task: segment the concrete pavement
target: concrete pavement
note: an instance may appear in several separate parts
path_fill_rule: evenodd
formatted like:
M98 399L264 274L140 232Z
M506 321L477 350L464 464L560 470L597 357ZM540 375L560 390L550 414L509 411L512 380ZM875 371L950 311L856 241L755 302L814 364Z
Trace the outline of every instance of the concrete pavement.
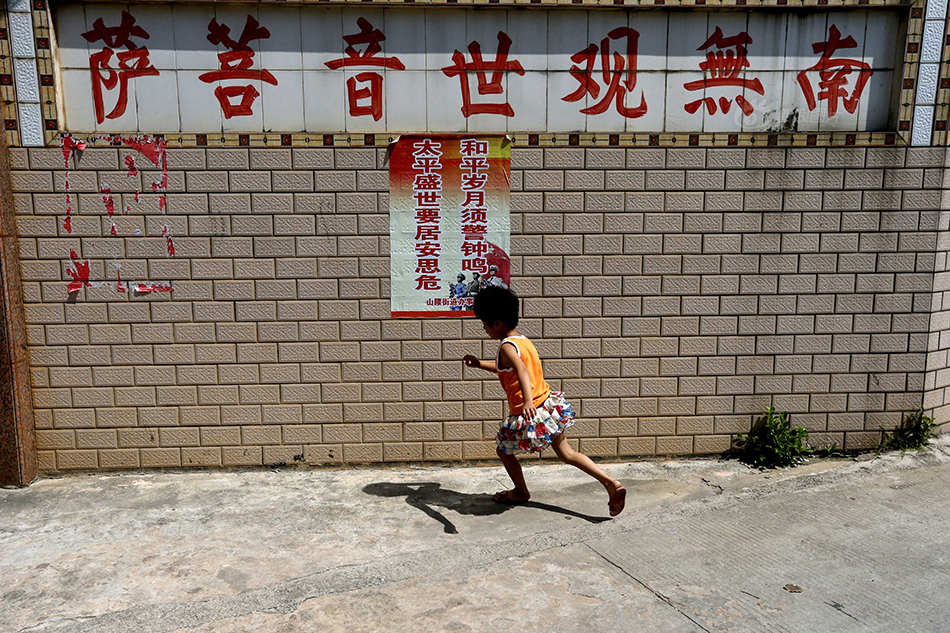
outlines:
M508 485L502 467L424 467L230 472L132 473L47 479L21 490L0 490L0 631L190 632L289 631L608 631L947 632L950 625L950 438L944 437L922 454L818 460L794 469L759 473L733 461L686 459L603 464L629 488L627 509L619 518L608 520L605 491L579 471L554 463L533 463L524 468L534 497L527 506L509 507L492 503L487 495Z

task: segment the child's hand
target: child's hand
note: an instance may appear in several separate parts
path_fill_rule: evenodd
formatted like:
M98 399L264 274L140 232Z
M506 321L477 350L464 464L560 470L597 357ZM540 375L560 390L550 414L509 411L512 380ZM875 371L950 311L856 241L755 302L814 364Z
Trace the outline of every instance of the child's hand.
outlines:
M535 407L531 401L524 403L522 411L523 416L524 420L529 422L534 420L537 415L537 411Z
M480 368L481 362L478 358L472 355L465 355L462 360L465 365L469 367L476 368Z

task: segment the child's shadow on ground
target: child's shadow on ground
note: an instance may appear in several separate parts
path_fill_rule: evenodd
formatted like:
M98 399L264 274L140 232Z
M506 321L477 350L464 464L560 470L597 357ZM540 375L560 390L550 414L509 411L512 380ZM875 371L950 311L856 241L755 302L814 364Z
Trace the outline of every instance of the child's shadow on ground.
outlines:
M394 497L405 496L407 504L420 510L443 525L445 533L458 534L456 526L432 506L436 506L462 514L478 516L498 515L508 510L513 506L494 502L490 495L462 493L447 489L442 489L440 483L398 483L380 482L366 485L362 492L381 497ZM520 506L548 511L582 519L591 523L598 523L609 519L605 517L594 517L556 506L532 501L528 501Z

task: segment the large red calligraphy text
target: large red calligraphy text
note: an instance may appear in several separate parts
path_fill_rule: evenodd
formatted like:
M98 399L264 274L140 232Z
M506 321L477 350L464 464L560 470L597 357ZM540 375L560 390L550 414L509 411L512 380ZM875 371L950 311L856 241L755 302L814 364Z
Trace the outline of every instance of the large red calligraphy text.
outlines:
M706 61L700 63L700 67L707 76L703 79L686 83L684 87L691 91L704 90L711 87L737 87L754 91L761 95L766 94L759 78L751 79L742 78L743 70L750 66L747 56L747 45L754 42L747 32L742 32L735 36L725 37L720 27L717 26L713 34L696 50L706 50ZM709 114L716 114L717 108L715 99L708 95L683 106L688 113L695 113L704 103ZM745 116L751 115L755 107L744 96L740 94L733 98ZM731 108L732 100L722 96L718 100L722 113L728 113Z
M600 41L599 56L605 92L603 99L596 103L579 111L585 114L603 114L614 103L618 113L627 118L640 118L648 111L645 96L642 92L639 107L626 107L626 96L636 88L637 78L637 62L639 31L625 27L619 27L608 32L608 36ZM575 92L562 98L563 101L572 102L579 101L589 94L594 100L600 96L601 88L596 81L595 66L598 56L598 46L592 42L587 48L573 55L570 59L576 64L571 67L570 73L580 84ZM627 39L625 55L610 51L610 39L618 40ZM577 65L584 63L583 69Z
M128 103L128 85L130 78L146 76L159 76L159 71L150 64L148 47L136 45L130 38L150 39L150 35L141 27L135 24L135 18L126 11L122 11L120 25L116 27L106 27L101 17L93 23L93 29L81 35L90 43L102 41L104 45L101 51L90 54L89 61L92 78L93 98L97 122L101 124L106 119L116 119L125 113ZM116 88L120 91L112 110L106 115L103 98L103 87L108 92ZM110 64L114 54L118 63L117 67ZM124 46L126 50L116 53L114 49L118 49Z
M275 76L267 70L252 70L255 53L249 46L250 41L270 38L270 32L259 24L253 16L248 15L243 31L238 41L234 41L230 36L230 28L212 19L208 26L209 32L207 38L213 45L223 44L228 50L217 54L220 65L219 70L202 74L198 78L207 84L225 80L258 80L274 85L279 84ZM235 116L253 116L252 105L261 94L252 84L244 85L216 87L214 93L221 106L225 119L229 119ZM239 97L239 102L231 101Z
M346 67L378 67L396 70L405 70L404 64L396 57L377 56L382 50L380 43L386 39L381 31L373 27L369 21L361 17L356 20L361 32L342 37L348 46L343 50L347 57L325 62L326 66L334 70ZM383 76L380 72L360 72L346 81L349 110L351 116L372 116L377 122L382 116L382 98ZM354 47L363 44L367 47L361 52ZM358 88L358 84L369 84L363 87ZM368 99L369 103L364 102Z
M507 61L512 41L506 33L499 31L497 35L498 45L494 61L485 60L482 55L481 46L477 41L472 41L468 46L468 50L472 57L472 62L466 62L464 54L457 50L452 54L453 65L441 69L447 77L460 77L463 104L461 109L463 116L467 118L474 114L498 114L508 117L513 117L515 112L509 103L473 103L469 81L473 70L479 95L495 95L504 93L504 80L506 72L524 75L525 71L517 60ZM488 79L488 72L491 72L491 80Z
M821 53L821 57L815 65L798 74L797 79L805 97L809 110L813 110L818 106L813 88L807 73L811 71L818 71L819 79L817 99L827 101L828 116L832 117L837 113L839 98L847 112L853 114L856 110L866 84L873 74L870 65L859 60L847 59L831 59L839 49L857 48L857 43L852 36L842 39L839 29L832 23L829 32L828 41L813 43L813 53ZM857 78L854 84L854 88L849 95L847 87L851 74L857 69Z

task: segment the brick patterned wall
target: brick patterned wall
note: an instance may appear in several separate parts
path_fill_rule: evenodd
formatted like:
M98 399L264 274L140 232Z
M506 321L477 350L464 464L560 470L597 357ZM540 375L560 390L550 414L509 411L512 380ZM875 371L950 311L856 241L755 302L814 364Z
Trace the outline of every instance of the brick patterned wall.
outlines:
M928 346L927 371L925 378L924 406L934 417L942 433L950 430L950 356L950 287L950 211L946 210L950 207L950 192L945 192L939 219L934 275L930 335Z
M87 149L69 181L80 199L73 236L61 236L63 172L59 149L12 150L40 461L42 470L474 459L494 458L493 434L503 413L501 389L485 374L464 368L459 360L465 354L495 355L478 322L455 320L390 320L386 152L372 149L171 149L168 215L157 215L152 197L122 194L133 212L116 220L124 236L137 228L147 237L111 238L97 185L124 182L123 149ZM570 436L593 457L722 452L770 404L787 411L819 441L854 448L877 445L881 428L891 427L924 396L944 149L561 149L514 149L512 179L512 286L524 298L522 332L536 339L549 381L577 403L581 418ZM103 253L118 258L126 278L173 281L175 293L128 299L107 288L87 289L67 299L65 266L70 247L93 259L93 278L115 275ZM166 258L160 232L166 222L176 237L177 258Z

